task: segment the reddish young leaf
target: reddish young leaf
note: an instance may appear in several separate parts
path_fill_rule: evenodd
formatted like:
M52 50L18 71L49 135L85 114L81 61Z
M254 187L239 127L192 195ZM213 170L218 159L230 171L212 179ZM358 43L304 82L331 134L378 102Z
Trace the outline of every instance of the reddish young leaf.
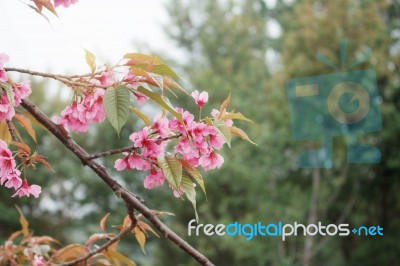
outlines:
M14 141L12 141L11 144L18 147L19 149L19 150L28 155L30 154L30 150L29 146L23 143L18 142Z
M45 157L41 155L37 155L33 157L32 160L39 162L42 164L46 167L53 172L55 172L55 171L49 163L44 159Z
M110 214L111 213L107 213L100 221L100 227L103 232L105 232L106 227L106 223L107 219Z
M58 15L56 11L54 6L53 5L50 0L33 0L33 1L37 7L39 11L40 12L41 12L43 7L44 7L54 14L54 15L58 17Z
M114 237L115 237L115 234L93 234L93 236L92 234L86 242L85 245L87 246L91 245L95 242L99 240L105 240L103 239L109 240Z
M14 117L19 123L21 126L25 128L28 133L35 142L37 142L36 138L36 134L31 122L28 118L22 115L16 114L15 113Z
M228 96L221 105L220 110L220 114L218 118L220 118L225 114L227 106L228 106L230 102L230 97L231 95L230 92Z

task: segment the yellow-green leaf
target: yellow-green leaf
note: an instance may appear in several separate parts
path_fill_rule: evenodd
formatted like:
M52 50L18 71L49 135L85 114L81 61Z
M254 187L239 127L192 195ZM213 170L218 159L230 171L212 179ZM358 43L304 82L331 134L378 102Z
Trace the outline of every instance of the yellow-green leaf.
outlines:
M146 237L145 233L139 228L137 227L134 229L135 237L140 246L143 253L146 254L145 249Z
M21 210L18 206L14 206L16 207L18 211L20 216L19 221L22 227L22 232L25 237L29 235L29 223L26 219Z
M125 60L126 59L130 59L129 64L130 65L135 65L148 64L159 65L164 64L158 57L154 56L147 55L138 53L128 53L124 55Z
M247 141L257 146L259 146L249 138L249 136L241 129L233 126L229 128L231 133L234 135L238 136Z
M12 138L7 124L6 121L1 121L0 124L0 139L4 141L8 144L11 142Z
M135 113L145 124L147 126L151 126L152 124L149 118L143 113L138 109L132 106L129 107L131 111Z
M198 217L196 205L196 193L195 189L194 184L190 178L186 176L184 176L182 177L181 186L188 199L192 204L195 212L196 221L198 222L199 218Z
M182 165L184 170L197 182L203 191L206 196L206 192L203 178L199 170L191 164L185 160L184 159L180 159L180 161Z
M56 263L65 262L71 261L84 256L88 253L88 249L84 245L76 244L71 244L57 251L55 255L54 254L53 259Z
M91 70L91 71L93 74L96 70L96 58L94 54L89 51L85 49L84 48L86 61Z
M166 155L168 156L161 156L157 157L158 165L162 170L167 180L172 187L177 191L179 187L181 182L182 176L182 165L180 161L175 157L171 155Z
M243 115L244 114L238 113L225 113L225 115L223 115L222 119L226 120L229 119L234 119L243 120L251 123L255 123L253 121Z
M129 108L130 94L128 90L125 86L120 86L116 88L111 87L106 90L104 97L104 106L107 118L116 131L117 131L118 136L121 129L127 121L129 113Z
M151 99L156 103L167 110L174 116L182 123L183 123L181 113L177 112L171 104L159 94L151 91L147 89L142 86L140 86L137 91L145 95Z

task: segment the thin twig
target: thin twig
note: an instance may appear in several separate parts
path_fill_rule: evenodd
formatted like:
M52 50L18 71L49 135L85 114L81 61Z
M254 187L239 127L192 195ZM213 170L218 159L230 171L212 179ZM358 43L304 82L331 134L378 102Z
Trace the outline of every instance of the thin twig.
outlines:
M88 159L92 160L95 159L108 156L122 153L127 152L131 152L136 149L135 148L134 146L128 146L130 147L125 147L117 149L109 150L110 151L101 152L88 156Z
M91 87L103 88L107 88L107 86L97 85L87 82L88 83L79 82L74 80L72 80L76 78L87 77L86 74L82 76L77 75L69 76L54 74L47 73L17 68L4 68L6 72L17 72L27 74L34 76L38 76L46 78L51 78L63 83L69 86Z
M166 237L170 239L176 245L196 260L202 265L206 265L208 266L213 265L206 256L205 256L185 241L178 235L171 230L170 228L160 221L156 215L140 201L140 199L131 192L127 190L109 175L105 167L94 160L89 159L89 154L80 146L70 138L66 137L60 128L54 123L41 111L27 99L23 99L21 104L27 111L53 135L60 140L63 145L71 151L81 160L83 164L88 166L118 195L120 195L125 202L127 204L141 213Z
M103 157L109 156L126 152L131 152L138 148L132 146L128 146L130 147L126 147L110 150L93 154L87 157L91 160ZM162 138L157 139L155 142L160 142L177 138L178 138L183 135L181 134L176 134L178 135L173 135L168 137ZM142 157L143 159L148 160L148 158ZM141 157L138 153L137 155L140 157Z
M128 213L130 213L129 217L131 218L131 222L129 226L125 229L123 230L117 235L113 238L109 240L104 244L98 248L89 252L89 253L84 256L67 263L63 263L59 265L61 266L66 266L79 265L79 263L84 262L85 262L93 256L97 254L110 247L111 245L120 240L132 231L135 226L136 228L137 222L137 220L132 211L128 210Z

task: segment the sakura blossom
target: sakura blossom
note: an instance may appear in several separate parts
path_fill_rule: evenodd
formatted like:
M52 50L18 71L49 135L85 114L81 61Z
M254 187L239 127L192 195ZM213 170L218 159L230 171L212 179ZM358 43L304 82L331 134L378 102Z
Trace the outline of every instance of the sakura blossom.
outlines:
M196 104L197 104L199 109L202 109L203 105L208 102L208 93L205 91L204 91L200 93L198 92L200 91L196 90L192 92L191 95L195 100Z
M20 187L12 197L18 196L21 197L25 196L30 197L28 196L32 195L36 198L38 198L41 192L41 187L37 185L31 185L30 187L26 179L25 178L21 187Z
M74 4L78 2L78 0L54 0L54 5L55 7L59 7L61 5L66 8L67 8L72 4Z
M86 132L89 128L89 124L94 123L99 123L105 121L105 113L103 103L104 89L95 89L91 94L87 93L82 101L78 103L75 101L69 106L66 107L62 112L60 117L56 117L52 120L58 124L66 127L70 130L76 132Z
M6 72L3 67L4 63L8 62L9 60L9 56L7 54L1 53L0 54L0 82L6 82L8 79Z
M155 170L153 167L149 175L147 175L144 181L144 187L147 189L151 189L154 187L160 186L163 185L165 178L165 177L162 171L158 170Z

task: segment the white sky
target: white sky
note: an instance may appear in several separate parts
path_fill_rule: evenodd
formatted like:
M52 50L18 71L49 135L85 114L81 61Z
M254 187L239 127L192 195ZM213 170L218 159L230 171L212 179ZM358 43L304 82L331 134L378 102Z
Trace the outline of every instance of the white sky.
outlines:
M68 8L61 7L57 8L59 19L46 10L44 12L51 21L51 25L42 17L23 3L29 3L29 0L0 0L0 52L6 52L10 57L10 62L6 65L40 71L50 71L54 73L78 73L88 72L83 49L88 49L96 55L98 64L108 63L115 64L127 52L147 52L151 49L157 51L166 53L170 58L177 50L168 39L163 32L161 25L166 24L168 20L168 16L163 5L166 0L81 0Z

